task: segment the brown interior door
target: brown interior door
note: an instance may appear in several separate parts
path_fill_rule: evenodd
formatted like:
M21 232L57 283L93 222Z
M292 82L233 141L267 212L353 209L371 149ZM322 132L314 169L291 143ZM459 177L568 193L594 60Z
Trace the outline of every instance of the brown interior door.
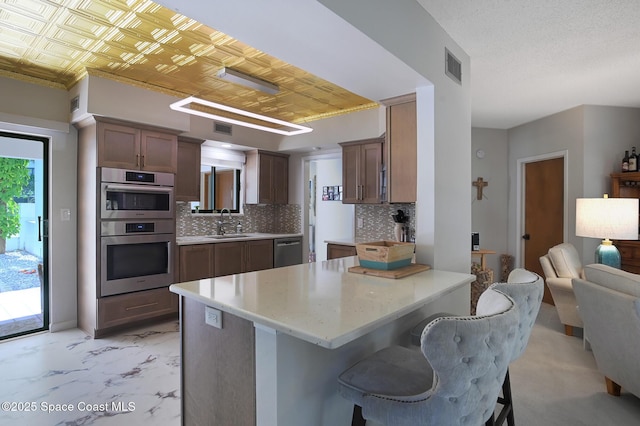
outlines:
M525 231L522 237L524 241L524 262L525 268L544 276L540 263L539 258L548 252L549 248L563 242L564 231L563 227L564 215L564 159L559 157L554 159L533 162L525 164ZM545 283L543 302L553 304L553 300Z
M222 209L224 208L233 209L234 205L233 201L234 191L235 170L223 170L221 171L216 171L215 178L215 202L214 209Z

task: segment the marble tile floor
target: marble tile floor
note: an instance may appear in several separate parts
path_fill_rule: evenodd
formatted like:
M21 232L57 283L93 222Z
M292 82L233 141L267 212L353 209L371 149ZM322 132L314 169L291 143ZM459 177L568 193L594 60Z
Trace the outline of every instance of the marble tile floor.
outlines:
M180 369L178 320L163 323L123 332L108 338L93 340L77 329L53 333L45 332L0 342L0 401L14 404L0 408L0 426L59 426L101 425L114 426L135 425L180 426ZM640 424L640 399L624 390L621 397L612 397L606 393L602 375L598 372L591 352L584 350L582 338L565 336L554 306L543 304L525 354L510 366L516 416L518 426L614 425L627 426ZM60 411L63 406L54 406L49 414L43 410L52 404L70 404L75 411Z
M128 331L104 339L91 339L78 328L54 333L45 332L5 341L0 344L0 425L24 426L77 425L141 425L180 426L180 379L179 332L178 321L175 320Z

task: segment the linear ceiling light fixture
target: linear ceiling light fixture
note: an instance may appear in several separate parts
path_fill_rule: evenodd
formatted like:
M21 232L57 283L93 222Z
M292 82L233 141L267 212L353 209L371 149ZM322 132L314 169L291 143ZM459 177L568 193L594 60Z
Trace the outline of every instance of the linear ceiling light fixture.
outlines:
M262 91L274 95L279 92L278 86L268 82L232 69L226 68L226 67L219 70L216 75L219 78L254 89Z
M174 110L211 119L238 125L255 129L289 136L311 132L312 128L304 126L239 109L191 96L176 102L170 104L170 108ZM243 121L222 116L202 111L192 109L186 106L190 104L197 104L212 108L221 110L256 119L296 129L288 131Z

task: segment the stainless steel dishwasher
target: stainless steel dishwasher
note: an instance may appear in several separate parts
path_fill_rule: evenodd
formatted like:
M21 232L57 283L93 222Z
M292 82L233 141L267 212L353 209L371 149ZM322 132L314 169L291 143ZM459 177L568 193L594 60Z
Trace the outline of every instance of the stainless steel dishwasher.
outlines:
M302 263L302 237L287 237L285 238L278 238L274 239L274 268L300 264Z

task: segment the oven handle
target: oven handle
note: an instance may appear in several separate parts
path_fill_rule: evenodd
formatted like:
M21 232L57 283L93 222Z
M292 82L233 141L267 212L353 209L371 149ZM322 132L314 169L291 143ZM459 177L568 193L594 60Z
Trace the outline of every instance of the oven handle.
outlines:
M125 185L111 184L107 184L105 188L108 190L121 191L127 192L131 191L152 192L156 192L169 193L173 191L172 187L149 186L133 185Z

